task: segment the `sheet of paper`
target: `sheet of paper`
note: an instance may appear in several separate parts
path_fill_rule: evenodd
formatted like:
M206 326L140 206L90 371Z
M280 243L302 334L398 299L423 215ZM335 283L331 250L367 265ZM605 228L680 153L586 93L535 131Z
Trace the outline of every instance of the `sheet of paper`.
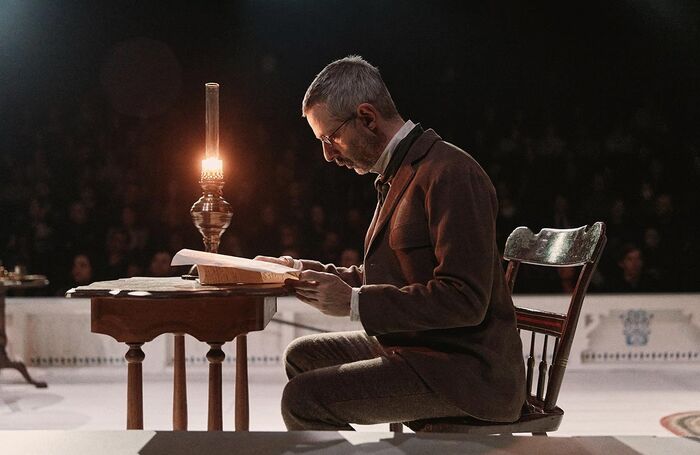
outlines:
M233 267L245 270L259 272L286 273L291 272L298 273L299 270L278 264L238 257L199 251L188 249L181 249L173 258L171 262L171 266L190 265L194 264L227 267Z

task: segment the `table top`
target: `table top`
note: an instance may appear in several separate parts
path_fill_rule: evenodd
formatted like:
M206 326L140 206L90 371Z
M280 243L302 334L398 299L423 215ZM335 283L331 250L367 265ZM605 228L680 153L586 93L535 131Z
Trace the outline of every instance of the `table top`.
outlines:
M197 280L184 279L180 277L134 277L108 281L95 282L85 286L81 286L71 289L66 293L67 297L81 298L86 297L133 297L166 298L207 297L250 296L280 296L289 295L294 292L283 284L247 284L225 285L201 285Z
M183 333L188 334L203 342L215 341L226 342L241 334L264 329L276 312L276 297L292 292L280 284L270 285L204 286L193 280L186 280L179 277L159 278L145 278L141 277L99 282L73 289L67 295L74 297L91 297L91 331L111 336L120 342L132 343L149 341L163 333Z
M24 275L20 277L12 279L8 278L0 278L0 292L1 292L7 289L20 289L37 288L45 286L49 284L48 279L42 275Z

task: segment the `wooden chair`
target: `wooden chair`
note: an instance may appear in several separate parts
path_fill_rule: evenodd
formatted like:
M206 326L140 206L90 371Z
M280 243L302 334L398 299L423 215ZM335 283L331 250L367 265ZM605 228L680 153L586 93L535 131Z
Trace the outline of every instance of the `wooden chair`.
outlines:
M405 423L413 430L419 432L452 432L476 434L530 433L541 436L558 429L564 413L556 404L584 298L606 242L605 225L602 221L595 224L574 229L543 229L536 235L526 227L517 227L507 239L504 257L509 262L506 272L507 285L512 293L518 269L522 263L548 267L560 267L581 266L576 286L572 293L567 313L563 314L516 307L517 324L519 331L530 331L529 352L526 364L526 401L519 419L512 423L497 423L468 418L446 418L422 420ZM536 339L539 335L545 338L537 345L542 347L541 359L537 367L537 379L534 392L533 383L536 366L535 353ZM552 346L549 338L553 338L552 367L548 367L547 358L548 350Z

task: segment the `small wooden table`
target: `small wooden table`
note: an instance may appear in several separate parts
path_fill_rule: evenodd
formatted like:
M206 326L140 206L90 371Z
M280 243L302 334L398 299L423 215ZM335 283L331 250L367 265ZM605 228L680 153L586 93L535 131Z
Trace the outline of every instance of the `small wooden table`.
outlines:
M125 357L128 363L127 398L127 429L143 429L142 361L146 358L140 346L163 333L188 334L210 346L207 356L209 364L208 430L222 430L222 391L221 366L225 356L221 348L226 341L236 340L235 429L246 431L249 427L246 333L253 331L263 330L275 314L278 296L289 295L290 291L281 284L265 285L203 286L196 281L174 277L170 278L133 278L93 283L70 290L68 297L91 297L91 332L108 335L129 346ZM184 338L176 336L174 364L173 430L187 430L186 384L184 360Z
M5 303L6 291L9 289L26 289L44 287L49 283L45 276L39 275L26 275L20 279L14 280L4 279L0 279L0 369L14 369L20 372L26 381L38 388L47 388L46 382L38 381L33 380L23 362L19 361L12 361L7 354L6 350L7 340L5 314Z

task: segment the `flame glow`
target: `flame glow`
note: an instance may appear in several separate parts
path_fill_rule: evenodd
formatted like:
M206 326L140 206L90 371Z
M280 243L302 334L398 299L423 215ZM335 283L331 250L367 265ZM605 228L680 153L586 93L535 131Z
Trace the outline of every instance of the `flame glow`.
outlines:
M202 160L202 172L201 176L202 180L223 179L223 163L221 159L210 157Z

